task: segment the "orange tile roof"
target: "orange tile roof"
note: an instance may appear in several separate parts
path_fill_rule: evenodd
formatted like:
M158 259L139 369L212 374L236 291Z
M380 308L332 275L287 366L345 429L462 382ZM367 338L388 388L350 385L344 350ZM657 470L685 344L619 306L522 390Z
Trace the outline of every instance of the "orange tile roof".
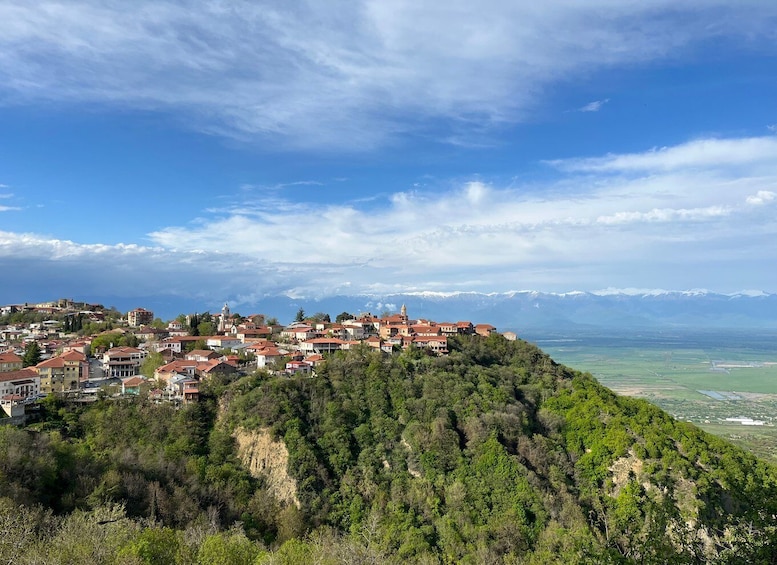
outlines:
M134 377L129 377L123 380L122 382L125 387L129 386L130 387L138 386L146 381L144 379L135 375Z
M59 357L55 357L41 362L36 365L36 368L60 368L65 366L65 363L63 359Z
M26 368L14 371L0 372L0 382L6 382L19 380L24 379L30 379L38 377L37 373L34 369L30 368Z
M0 362L7 363L17 363L22 362L22 358L12 352L6 352L4 353L0 353Z
M87 360L86 356L82 353L74 350L70 350L59 356L63 359L67 361L85 361Z

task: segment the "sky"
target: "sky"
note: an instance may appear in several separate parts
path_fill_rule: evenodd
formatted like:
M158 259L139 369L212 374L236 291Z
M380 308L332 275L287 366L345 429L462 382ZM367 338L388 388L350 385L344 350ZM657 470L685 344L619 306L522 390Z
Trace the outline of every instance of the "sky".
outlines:
M0 1L0 303L109 295L127 298L154 296L187 297L219 304L249 305L266 296L319 297L337 294L533 290L552 292L652 289L777 292L777 3L762 1L547 0L543 2L386 0L313 2L287 1Z

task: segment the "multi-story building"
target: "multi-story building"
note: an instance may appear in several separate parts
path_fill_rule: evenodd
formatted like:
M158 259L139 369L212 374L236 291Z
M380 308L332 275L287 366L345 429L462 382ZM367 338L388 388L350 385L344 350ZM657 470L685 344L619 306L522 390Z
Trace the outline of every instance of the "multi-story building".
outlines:
M85 356L77 351L69 351L57 357L51 358L36 365L35 369L40 378L40 392L44 394L55 392L66 392L80 389L80 382L88 377L89 366Z
M496 332L496 328L489 324L476 324L474 328L475 333L481 336L486 337Z
M25 409L24 404L27 398L34 396L40 393L40 379L34 369L30 368L0 373L0 408L11 418L21 418L23 422Z
M10 351L8 352L0 353L0 373L13 371L17 371L22 369L23 361L21 357Z
M106 377L114 377L121 378L134 376L138 374L140 366L147 353L143 350L131 347L115 347L105 352L103 356L103 364Z
M32 368L28 368L18 370L10 371L0 374L0 401L4 402L11 402L17 399L22 400L28 397L36 395L40 393L40 378L37 372Z
M142 308L136 308L136 309L129 311L127 315L127 321L129 326L136 327L151 324L154 318L154 312Z

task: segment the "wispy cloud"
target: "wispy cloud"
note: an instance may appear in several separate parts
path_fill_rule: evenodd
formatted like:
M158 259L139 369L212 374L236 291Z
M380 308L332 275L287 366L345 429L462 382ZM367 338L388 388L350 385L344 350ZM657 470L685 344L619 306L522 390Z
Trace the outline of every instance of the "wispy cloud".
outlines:
M656 171L666 172L697 168L703 169L707 168L711 169L741 165L751 167L756 164L771 164L777 157L777 139L771 136L733 139L698 139L677 146L654 148L647 152L628 154L613 154L599 157L576 159L553 160L545 162L567 172L633 172Z
M21 207L14 206L0 205L0 212L17 211L21 210ZM0 192L0 199L4 200L14 198L15 195L12 193L4 192ZM8 186L0 183L0 190L11 188Z
M476 5L466 1L370 0L330 3L274 2L190 3L167 0L137 0L130 5L89 0L34 2L12 0L0 4L0 90L4 103L19 104L38 101L151 109L174 113L185 127L239 139L271 141L274 145L331 149L371 149L401 134L425 132L431 122L448 126L436 136L442 140L486 144L488 128L522 120L540 102L542 93L556 81L619 65L648 62L675 54L697 43L721 37L743 37L752 45L771 40L777 3L717 1L678 3L668 0L645 3L602 0L573 3L557 0L537 4L492 0ZM590 112L599 109L604 100L588 104Z
M602 100L593 101L579 108L579 112L598 112L602 107L602 106L611 100L607 98Z
M597 218L596 222L607 225L626 224L638 222L653 222L700 221L717 218L728 215L731 211L729 207L717 206L711 206L706 208L686 209L653 209L646 212L637 211L621 212L606 216L601 216Z

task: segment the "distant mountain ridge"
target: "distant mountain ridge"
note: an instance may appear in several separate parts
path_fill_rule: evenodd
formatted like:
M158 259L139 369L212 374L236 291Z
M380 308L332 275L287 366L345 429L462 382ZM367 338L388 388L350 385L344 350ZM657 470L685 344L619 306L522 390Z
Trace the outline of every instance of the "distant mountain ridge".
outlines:
M244 314L259 312L276 317L283 323L292 320L300 307L308 314L325 311L333 317L343 311L352 313L398 311L402 304L406 304L411 318L429 318L438 321L469 320L473 322L490 323L501 329L536 330L659 329L663 328L714 329L738 328L757 329L777 329L777 295L759 291L746 291L730 294L718 293L704 290L668 291L661 290L629 291L608 290L593 292L574 291L563 293L551 293L526 290L496 293L462 292L451 293L433 292L345 295L316 298L305 298L285 296L268 296L248 302L224 297L213 303L162 297L133 298L130 302L125 298L97 297L105 304L116 304L122 311L140 306L155 310L160 317L169 318L181 313L209 310L216 311L227 300L234 311Z
M472 318L478 318L498 326L521 329L612 329L677 327L682 328L777 328L777 295L760 292L724 294L698 290L688 291L648 291L640 293L615 292L597 293L576 291L564 293L547 293L535 291L522 291L483 294L475 293L463 293L440 296L427 293L397 295L384 297L383 301L403 301L411 310L417 308L439 314L454 312Z

